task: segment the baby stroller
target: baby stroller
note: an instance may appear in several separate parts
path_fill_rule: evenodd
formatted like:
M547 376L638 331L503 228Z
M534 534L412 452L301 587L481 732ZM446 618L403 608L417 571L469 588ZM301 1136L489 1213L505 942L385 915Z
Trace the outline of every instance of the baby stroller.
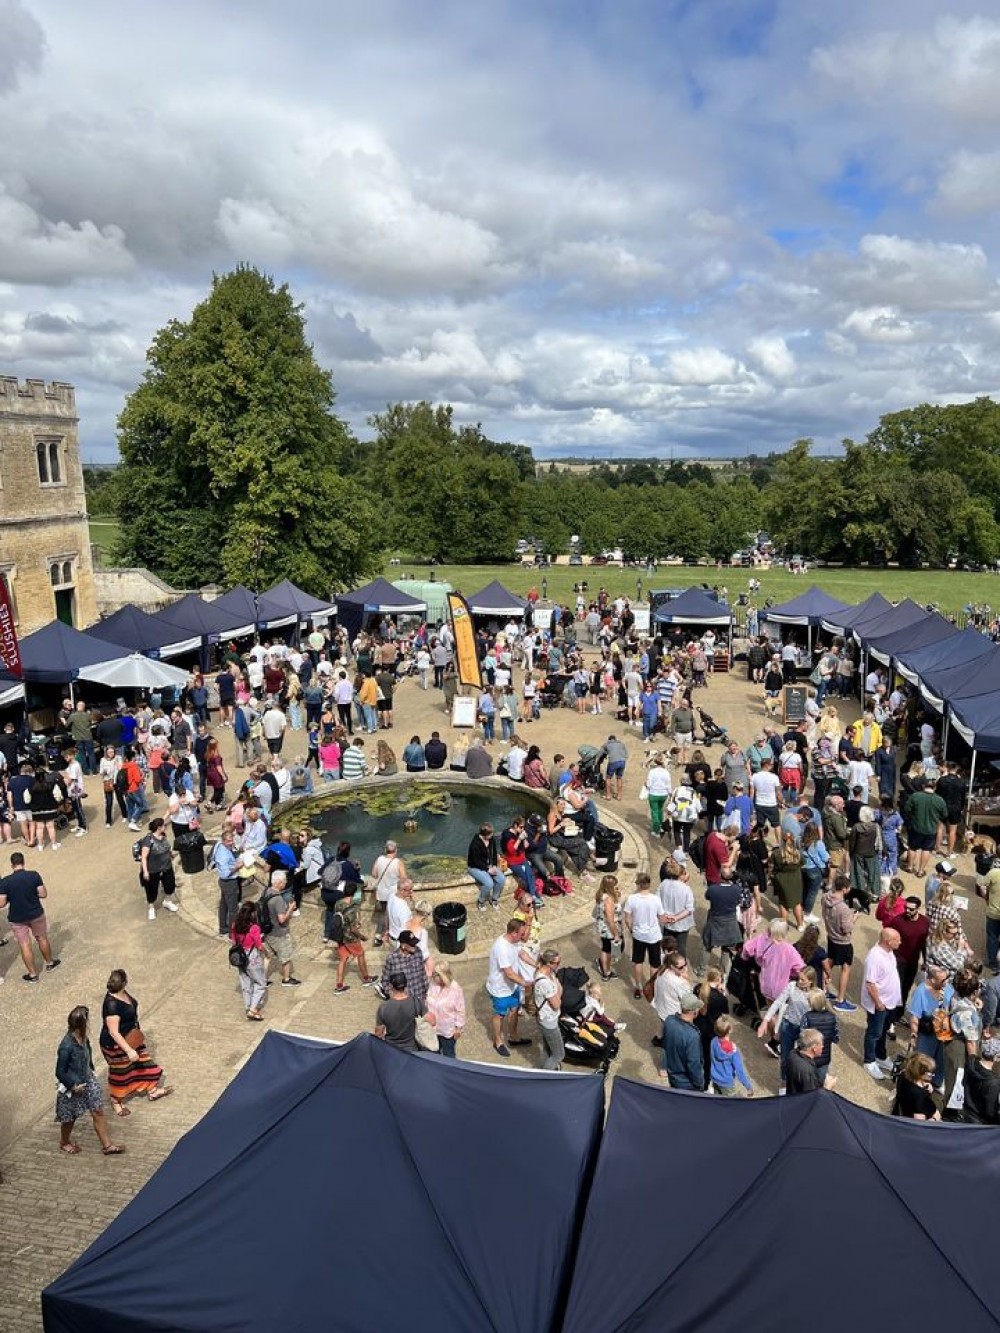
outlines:
M598 1024L581 1022L580 1015L586 1000L584 988L589 978L586 969L565 967L557 971L557 977L563 987L559 1026L564 1045L566 1062L599 1070L605 1075L612 1061L618 1057L620 1042L616 1035L608 1032Z
M596 790L603 786L602 768L604 760L603 752L596 747L589 745L580 745L577 750L579 762L579 775L584 785Z
M696 708L703 730L703 734L700 738L695 737L695 744L708 745L718 741L725 745L729 743L728 728L717 723L704 709Z

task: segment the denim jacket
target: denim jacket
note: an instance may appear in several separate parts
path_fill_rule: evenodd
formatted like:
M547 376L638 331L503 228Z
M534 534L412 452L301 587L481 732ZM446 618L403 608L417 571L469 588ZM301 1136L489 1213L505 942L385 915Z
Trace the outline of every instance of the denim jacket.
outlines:
M56 1067L56 1080L68 1088L87 1082L94 1068L93 1064L91 1046L89 1039L82 1045L78 1043L72 1033L67 1032L61 1041L58 1049Z

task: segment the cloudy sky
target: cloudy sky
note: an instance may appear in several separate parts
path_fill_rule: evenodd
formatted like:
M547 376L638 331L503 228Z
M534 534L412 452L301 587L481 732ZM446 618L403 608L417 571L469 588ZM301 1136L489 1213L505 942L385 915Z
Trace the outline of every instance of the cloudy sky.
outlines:
M999 390L1000 312L996 272L1000 187L1000 20L983 17L989 6L922 0L841 0L826 7L794 0L342 0L135 3L0 0L0 372L76 383L86 458L113 459L115 415L140 374L150 335L171 316L186 317L215 272L247 260L288 281L305 307L317 357L333 370L341 412L364 434L367 414L396 399L445 400L495 438L527 443L544 454L744 455L812 435L823 448L872 428L880 414L922 401L952 402Z

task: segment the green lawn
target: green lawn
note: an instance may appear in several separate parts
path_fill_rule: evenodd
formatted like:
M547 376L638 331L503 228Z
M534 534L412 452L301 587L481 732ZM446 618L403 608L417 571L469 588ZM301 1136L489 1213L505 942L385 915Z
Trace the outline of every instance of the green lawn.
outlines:
M642 598L651 589L683 587L704 583L725 585L732 599L745 590L751 573L761 581L760 607L767 596L778 603L800 594L812 584L852 605L878 591L894 602L908 597L923 605L935 602L944 613L959 612L970 602L1000 607L1000 578L994 575L940 570L921 571L850 569L819 569L798 577L785 572L726 568L718 572L713 566L662 566L651 576L635 568L554 566L538 570L512 564L490 566L434 566L434 577L469 595L495 579L522 595L533 585L541 592L544 577L549 598L570 601L574 582L584 578L593 592L603 585L612 595L623 594L635 598L637 578L642 580ZM398 566L387 566L383 573L389 581L408 575L420 579L429 578L429 567L405 562Z
M102 558L106 558L107 555L118 536L119 526L115 520L91 519L89 523L91 544L98 548Z

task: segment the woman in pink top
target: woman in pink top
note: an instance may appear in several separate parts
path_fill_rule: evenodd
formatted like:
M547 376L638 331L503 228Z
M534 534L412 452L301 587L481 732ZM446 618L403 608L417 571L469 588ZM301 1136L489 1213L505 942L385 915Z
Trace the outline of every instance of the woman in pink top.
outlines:
M319 749L320 772L324 777L336 779L340 778L341 758L341 747L335 739L322 740Z
M263 1021L261 1010L266 999L267 980L263 938L257 919L257 905L255 901L245 901L240 906L235 920L230 930L230 938L234 946L240 946L246 955L246 965L239 968L238 974L247 1018L252 1021Z
M439 960L434 968L426 999L426 1010L428 1019L434 1026L439 1043L439 1051L442 1056L455 1058L457 1041L461 1036L466 1022L466 1010L464 994L460 985L453 979L450 964L444 960Z
M787 941L788 924L780 919L771 922L766 934L757 935L747 942L742 953L743 958L756 960L760 968L760 989L765 998L771 1003L779 996L791 980L796 978L805 965L801 956L795 947Z
M892 878L887 894L879 900L875 913L876 919L885 927L891 926L895 917L903 914L906 910L905 897L905 886L900 878Z

